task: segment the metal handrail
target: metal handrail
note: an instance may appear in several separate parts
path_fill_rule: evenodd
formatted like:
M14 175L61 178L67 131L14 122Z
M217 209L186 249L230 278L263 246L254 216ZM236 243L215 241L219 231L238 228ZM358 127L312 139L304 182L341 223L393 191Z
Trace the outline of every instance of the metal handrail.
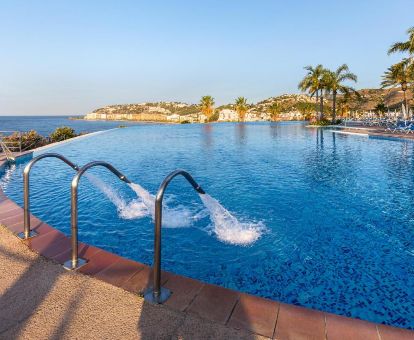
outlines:
M119 179L129 184L131 181L124 175L109 163L102 161L93 161L83 166L77 173L74 177L71 184L71 242L72 248L71 259L64 263L64 267L69 270L73 270L79 268L87 262L86 260L78 257L78 190L79 182L83 174L90 168L98 166L102 166L106 168L116 175Z
M28 163L24 169L23 175L24 203L24 231L18 234L17 236L22 239L27 239L35 236L38 234L35 232L30 230L30 203L29 194L30 196L29 188L29 184L30 172L34 164L42 159L47 158L57 158L61 160L67 164L76 171L80 168L65 157L57 153L45 153L34 158Z
M205 194L205 191L197 183L189 173L182 169L178 169L170 173L164 180L160 186L155 199L155 218L154 241L154 251L153 274L153 288L148 290L144 295L145 300L150 301L148 302L159 304L164 302L170 297L170 292L168 289L161 287L161 238L162 216L162 203L165 190L175 176L181 175L186 179L199 194Z
M7 145L1 140L0 141L0 146L4 153L6 157L7 161L11 162L15 162L15 156L14 158L13 153Z
M4 144L5 147L11 152L17 152L21 153L22 151L22 133L19 131L0 131L0 144ZM10 141L6 139L14 134L18 134L18 141ZM5 154L6 152L7 154L7 150L3 150ZM17 146L16 143L16 142L17 142Z

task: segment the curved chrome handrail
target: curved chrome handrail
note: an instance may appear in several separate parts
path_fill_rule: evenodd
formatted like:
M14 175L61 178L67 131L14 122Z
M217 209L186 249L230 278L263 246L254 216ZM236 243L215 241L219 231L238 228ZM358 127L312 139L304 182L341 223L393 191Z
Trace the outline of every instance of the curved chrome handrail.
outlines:
M71 184L71 242L72 248L71 259L65 262L64 265L65 268L71 270L76 269L85 264L86 260L78 257L78 188L80 180L83 174L90 168L98 166L102 166L106 168L116 175L119 179L129 184L131 181L124 175L109 163L102 161L93 161L83 166L77 173L74 177Z
M170 290L161 287L161 238L162 216L162 203L165 191L172 179L181 174L192 186L199 194L205 194L205 191L197 183L189 173L182 169L178 169L170 173L164 180L160 186L155 199L155 218L154 241L154 252L153 275L153 288L148 290L144 295L145 299L150 302L159 304L164 302L170 297Z
M30 196L29 188L29 184L30 172L34 164L35 164L42 159L47 158L55 158L60 159L76 171L80 168L75 164L62 155L55 153L45 153L34 158L28 163L24 169L23 173L24 205L24 231L18 234L17 236L22 239L27 239L35 236L38 234L35 232L30 230L30 203L29 194Z

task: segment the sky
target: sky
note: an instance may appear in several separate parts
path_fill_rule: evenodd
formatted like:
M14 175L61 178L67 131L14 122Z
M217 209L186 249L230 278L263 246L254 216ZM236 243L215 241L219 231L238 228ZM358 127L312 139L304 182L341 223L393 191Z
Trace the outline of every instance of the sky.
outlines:
M320 64L333 69L345 62L358 77L357 88L378 87L383 73L387 67L400 59L401 55L387 56L387 49L393 42L407 40L406 30L414 24L414 0L362 0L332 1L278 0L164 1L108 1L78 0L56 1L0 0L0 115L66 115L85 114L99 107L108 105L152 101L178 101L197 103L202 95L213 95L217 104L233 102L236 97L243 96L253 103L269 97L287 93L298 93L297 84L305 74L303 66Z

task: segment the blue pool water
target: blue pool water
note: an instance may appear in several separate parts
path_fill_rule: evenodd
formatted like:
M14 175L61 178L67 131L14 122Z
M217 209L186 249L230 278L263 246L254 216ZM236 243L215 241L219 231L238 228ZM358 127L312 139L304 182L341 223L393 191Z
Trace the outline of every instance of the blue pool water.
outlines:
M192 218L186 227L163 228L163 269L177 273L268 298L377 322L414 329L414 143L407 141L395 141L332 133L326 130L308 129L301 123L265 123L243 124L224 123L204 125L142 125L115 130L54 148L80 165L92 160L106 160L154 195L163 178L173 169L182 168L188 170L209 194L220 202L241 222L259 228L260 237L249 245L237 245L237 234L229 232L225 238L217 233L200 199L183 178L176 178L168 189L166 200L170 208L185 212ZM153 252L153 224L150 216L128 219L118 212L114 204L84 177L80 186L79 230L81 240L135 260L151 264ZM71 169L55 160L45 160L32 171L32 211L41 218L69 235L70 231L70 182L74 174ZM0 184L7 194L21 204L22 200L22 163L6 170ZM93 169L90 174L106 183L128 204L136 198L135 192L104 169Z

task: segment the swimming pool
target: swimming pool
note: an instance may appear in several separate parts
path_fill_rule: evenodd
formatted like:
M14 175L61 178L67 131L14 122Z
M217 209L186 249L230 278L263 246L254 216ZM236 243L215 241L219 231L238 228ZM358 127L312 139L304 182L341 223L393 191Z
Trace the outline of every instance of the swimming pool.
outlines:
M258 228L260 237L245 245L223 238L216 232L200 199L183 178L176 178L168 188L167 204L190 217L189 225L163 228L163 269L226 287L285 302L407 328L414 329L414 152L414 143L407 141L393 141L333 133L322 129L307 129L303 123L224 123L204 125L144 125L115 130L59 146L53 150L82 165L92 160L104 160L113 164L133 181L155 194L163 178L173 169L182 168L190 172L207 193L218 200L241 221ZM153 222L150 216L143 214L121 214L112 202L84 177L79 190L79 240L151 265L153 252ZM57 160L45 160L33 169L31 180L32 213L69 235L70 231L70 183L74 171ZM22 204L22 163L6 170L0 186L13 199ZM90 172L129 204L136 198L135 192L104 169L94 169Z

